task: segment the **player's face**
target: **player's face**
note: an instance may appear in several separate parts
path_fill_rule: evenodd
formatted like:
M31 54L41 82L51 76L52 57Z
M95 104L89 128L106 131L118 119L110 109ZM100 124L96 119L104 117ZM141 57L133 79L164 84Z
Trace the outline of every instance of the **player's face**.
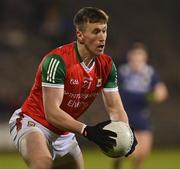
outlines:
M144 50L140 49L135 50L131 51L128 55L128 62L132 70L133 69L134 71L138 71L141 70L142 67L146 64L147 60L147 54Z
M84 31L81 32L82 44L83 42L84 46L90 55L95 56L97 56L103 53L104 52L105 44L107 36L107 24L105 23L101 23L101 22L99 23L87 23L85 26L85 27Z

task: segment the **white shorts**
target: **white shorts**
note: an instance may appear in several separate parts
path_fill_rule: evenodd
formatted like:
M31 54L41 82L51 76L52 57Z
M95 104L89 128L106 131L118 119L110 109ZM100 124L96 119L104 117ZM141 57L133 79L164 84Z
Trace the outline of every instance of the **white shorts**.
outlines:
M54 159L60 156L61 157L67 154L68 153L72 155L77 160L81 152L80 148L78 144L74 133L69 133L66 135L59 135L54 133L30 117L24 114L21 117L22 113L21 109L19 109L15 111L10 119L9 123L10 133L13 141L15 145L18 149L20 148L19 145L21 140L23 136L28 134L29 133L34 132L38 132L44 135L49 145L50 151L52 155L53 159ZM19 114L20 112L21 114L21 115Z

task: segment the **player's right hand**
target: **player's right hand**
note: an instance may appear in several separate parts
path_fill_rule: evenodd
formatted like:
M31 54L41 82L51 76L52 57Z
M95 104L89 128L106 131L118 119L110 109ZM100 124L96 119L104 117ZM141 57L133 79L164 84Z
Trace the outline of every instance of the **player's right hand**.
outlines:
M107 149L109 149L114 148L112 147L116 145L116 140L111 137L117 137L117 134L116 133L109 130L104 130L103 127L104 127L112 121L109 120L107 121L106 121L96 124L98 125L92 126L86 126L83 131L83 136L97 144L100 148Z

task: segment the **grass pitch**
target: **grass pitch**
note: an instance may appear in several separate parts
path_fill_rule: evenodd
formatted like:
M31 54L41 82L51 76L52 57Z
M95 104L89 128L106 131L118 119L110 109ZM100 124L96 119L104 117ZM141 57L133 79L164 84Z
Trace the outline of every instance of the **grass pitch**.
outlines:
M157 169L161 168L162 169L172 169L176 168L180 169L180 160L179 162L180 154L180 148L172 148L170 149L167 148L163 149L154 149L151 154L146 161L144 165L144 168L152 169L156 168ZM88 148L83 148L82 150L83 152L85 164L85 168L90 169L107 169L112 168L111 166L113 159L109 158L103 154L100 150L96 148L92 149ZM0 155L0 168L3 169L16 169L27 168L27 167L19 154L15 152L11 153L5 152L1 152ZM122 169L123 168L131 168L130 161L126 158L124 158L123 165Z

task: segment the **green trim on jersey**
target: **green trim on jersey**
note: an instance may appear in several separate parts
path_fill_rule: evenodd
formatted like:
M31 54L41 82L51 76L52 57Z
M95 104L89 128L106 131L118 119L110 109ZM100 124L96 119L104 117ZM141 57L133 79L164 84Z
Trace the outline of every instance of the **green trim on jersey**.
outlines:
M75 49L77 57L81 64L82 61L83 63L83 61L78 50L77 42L74 42Z
M108 77L108 80L104 87L105 88L116 88L117 86L117 70L115 65L112 61L112 66L111 71Z
M55 54L53 54L49 56L44 60L42 67L42 82L45 84L55 84L60 85L64 84L65 77L66 75L66 71L64 62L61 57Z

